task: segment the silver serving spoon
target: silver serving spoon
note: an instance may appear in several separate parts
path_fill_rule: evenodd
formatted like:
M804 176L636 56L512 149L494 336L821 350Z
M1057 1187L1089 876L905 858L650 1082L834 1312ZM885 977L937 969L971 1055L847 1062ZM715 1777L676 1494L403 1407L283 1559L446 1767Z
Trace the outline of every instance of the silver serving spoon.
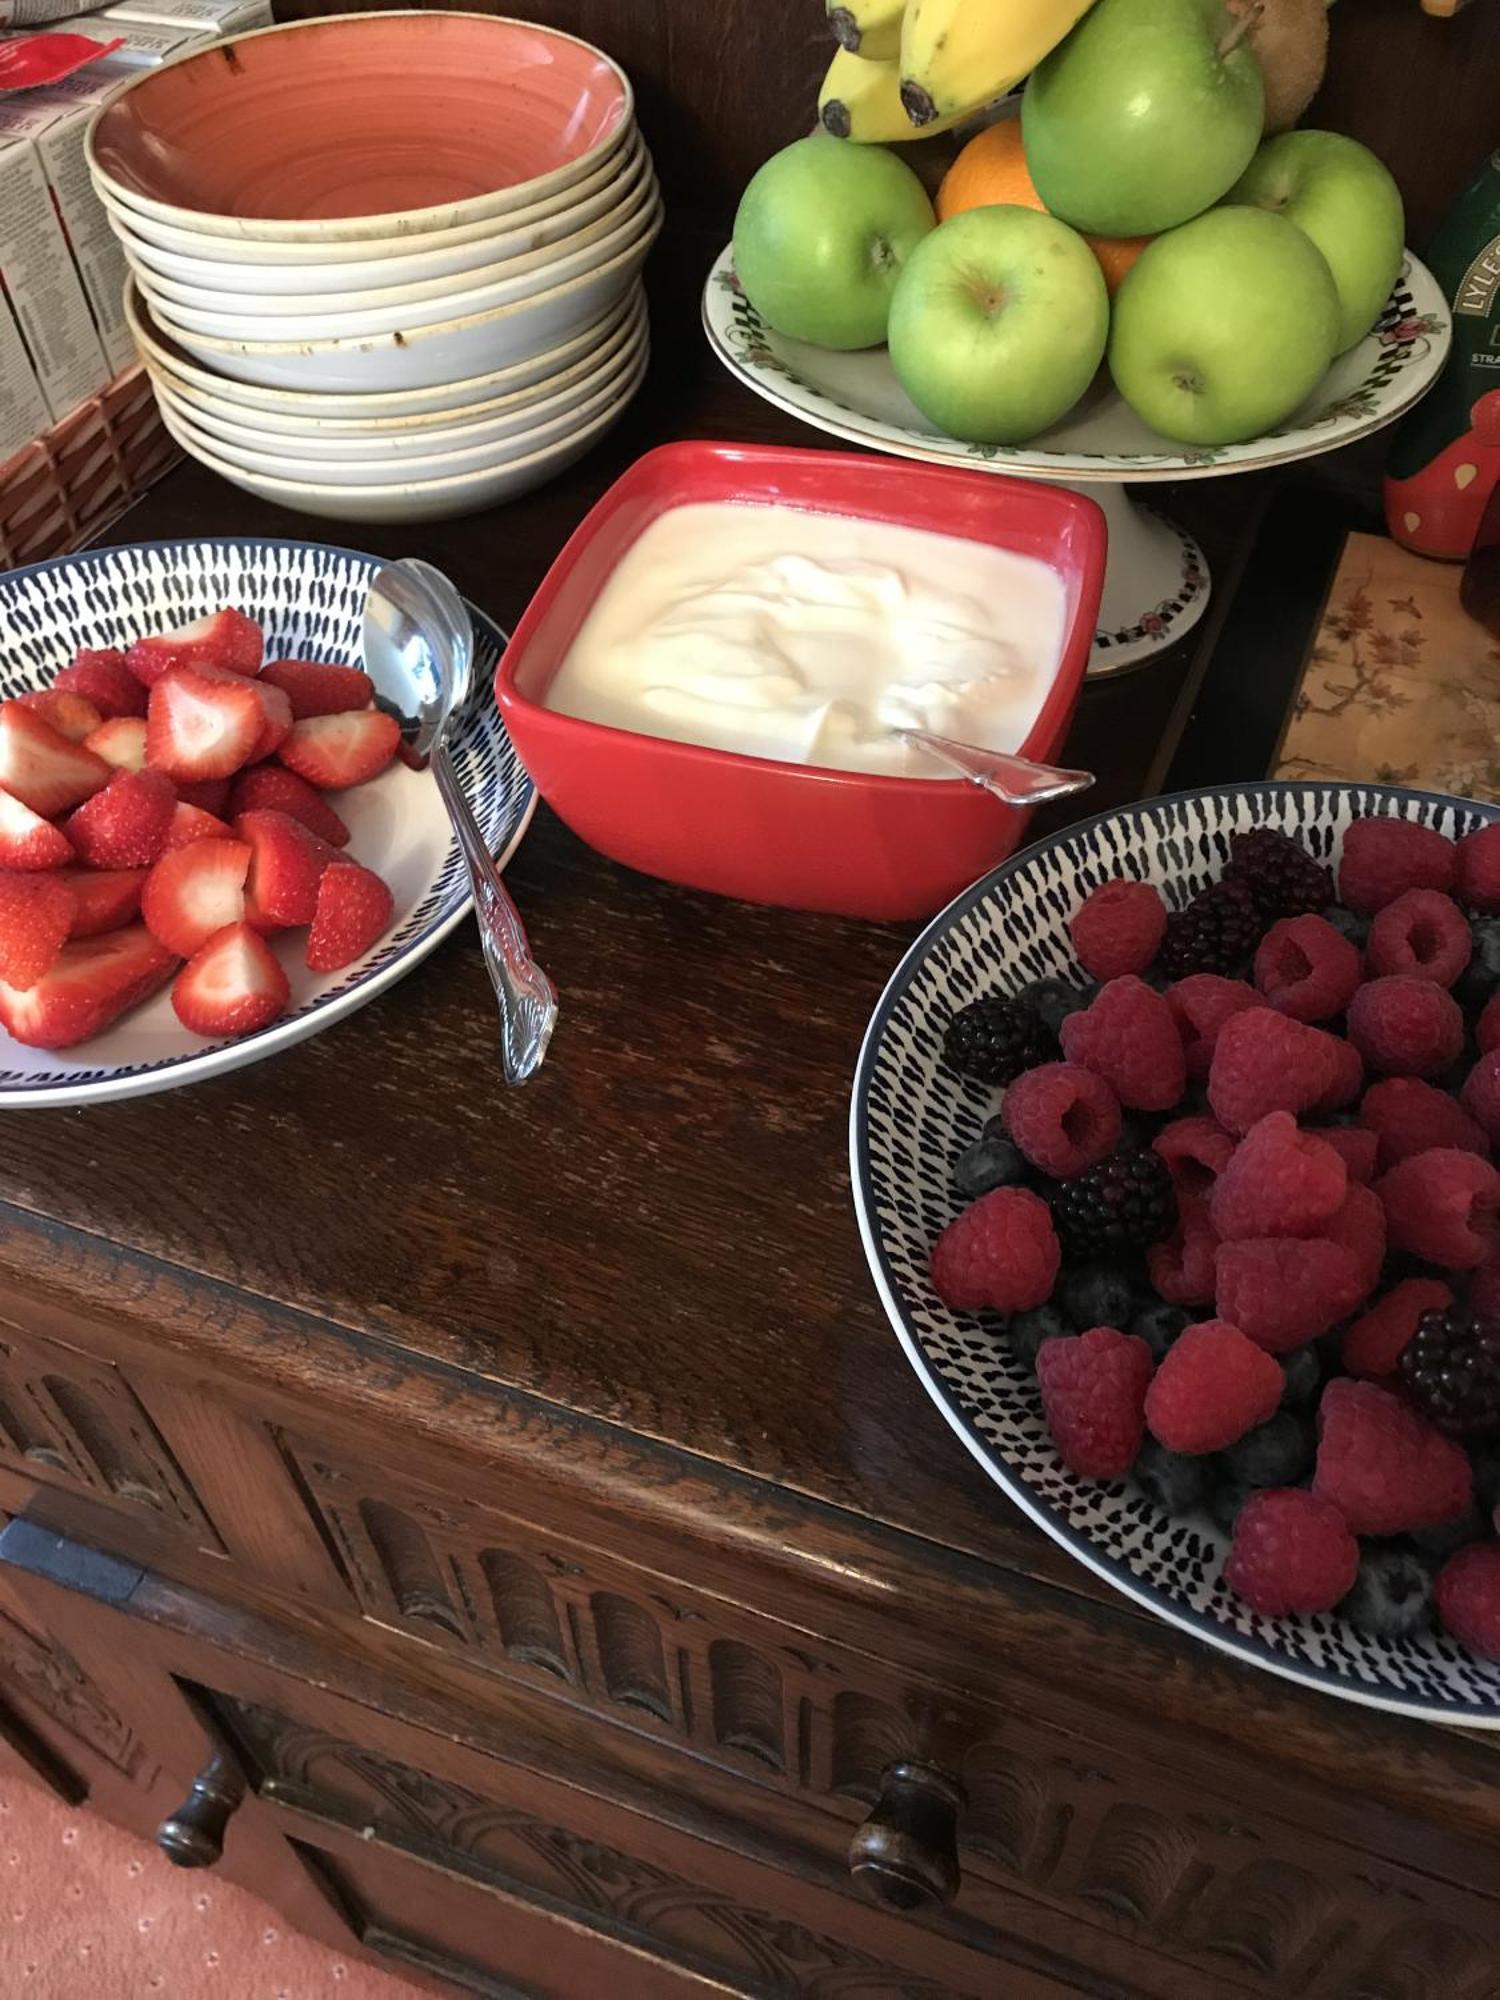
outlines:
M891 733L930 755L933 759L1008 804L1024 808L1089 788L1096 781L1093 773L1048 766L1011 754L987 750L920 728L901 727Z
M462 707L471 688L473 661L472 626L462 599L447 577L427 563L410 558L383 565L371 584L364 615L363 640L365 664L384 705L398 715L406 742L418 757L429 762L468 866L485 963L499 1004L503 1069L508 1084L523 1083L541 1066L556 1020L559 1002L554 985L532 957L522 921L504 885L457 778L447 738L448 721Z

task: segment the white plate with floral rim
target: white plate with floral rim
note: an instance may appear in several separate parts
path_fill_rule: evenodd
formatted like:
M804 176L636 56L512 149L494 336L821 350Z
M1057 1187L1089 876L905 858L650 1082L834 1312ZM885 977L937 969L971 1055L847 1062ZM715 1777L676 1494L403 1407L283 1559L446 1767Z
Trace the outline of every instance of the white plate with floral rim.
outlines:
M1330 451L1385 426L1415 403L1436 378L1448 351L1452 322L1441 290L1427 269L1410 253L1380 319L1369 335L1335 361L1315 391L1286 424L1242 444L1188 449L1148 429L1114 390L1105 371L1070 414L1036 438L1014 445L968 444L934 431L897 382L884 347L846 354L790 340L771 330L741 291L728 246L709 273L703 297L703 321L710 344L723 363L763 398L820 429L897 455L1080 483L1161 480L1262 468Z
M927 1268L931 1244L964 1204L950 1186L951 1163L996 1109L997 1095L941 1064L942 1027L958 1008L985 992L1015 992L1039 977L1079 976L1066 921L1090 889L1122 872L1157 884L1175 906L1219 876L1233 832L1268 825L1297 838L1322 860L1336 864L1347 825L1356 817L1388 815L1419 821L1454 839L1500 816L1499 808L1431 793L1374 785L1267 782L1167 796L1087 820L1014 856L957 898L913 943L876 1007L861 1049L851 1103L851 1180L865 1254L885 1311L920 1382L979 1465L1032 1520L1106 1582L1176 1627L1245 1662L1345 1699L1434 1721L1500 1728L1500 1663L1482 1660L1437 1631L1396 1639L1368 1637L1335 1613L1270 1618L1252 1612L1222 1581L1227 1539L1204 1513L1169 1514L1129 1480L1094 1483L1065 1468L1047 1430L1035 1378L992 1317L954 1313L936 1298Z
M305 933L291 931L277 946L293 988L290 1011L270 1027L241 1039L209 1043L180 1026L165 990L87 1042L57 1053L23 1047L0 1030L0 1108L86 1105L178 1087L263 1059L340 1021L410 972L463 919L471 906L468 873L431 776L397 762L373 782L335 796L335 805L351 831L349 854L380 872L394 892L393 926L359 962L332 975L311 975L301 959ZM268 654L358 664L364 601L380 560L355 551L298 541L217 539L143 544L90 551L0 575L0 699L48 685L79 647L122 647L144 633L181 624L226 605L241 609L264 626ZM453 748L457 770L491 851L504 863L514 851L533 814L536 796L493 703L489 684L506 637L471 605L475 645L474 695L461 713Z

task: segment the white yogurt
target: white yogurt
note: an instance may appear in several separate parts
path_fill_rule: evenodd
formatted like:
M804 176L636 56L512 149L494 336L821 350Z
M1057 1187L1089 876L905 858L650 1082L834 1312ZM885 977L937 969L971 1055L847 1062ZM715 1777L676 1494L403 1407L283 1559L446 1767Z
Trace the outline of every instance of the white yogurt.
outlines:
M836 769L919 777L943 776L932 761L888 733L895 726L918 726L999 751L1021 747L1059 670L1065 621L1062 578L1041 560L972 541L883 522L805 512L785 505L702 503L673 508L650 524L607 579L546 694L547 707L578 718L730 751Z

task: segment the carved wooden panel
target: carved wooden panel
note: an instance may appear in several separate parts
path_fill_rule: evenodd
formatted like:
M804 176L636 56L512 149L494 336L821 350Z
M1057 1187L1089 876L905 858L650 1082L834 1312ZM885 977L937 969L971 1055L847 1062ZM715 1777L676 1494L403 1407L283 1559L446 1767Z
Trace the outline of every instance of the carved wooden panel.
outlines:
M142 1513L164 1528L188 1532L197 1546L222 1550L222 1544L167 1444L118 1370L0 1321L0 1464L45 1482L83 1490L94 1497Z
M51 1638L38 1635L0 1611L0 1665L7 1691L37 1708L130 1779L143 1766L144 1746L64 1647Z
M598 1840L585 1839L520 1807L497 1803L450 1779L438 1779L388 1755L297 1723L257 1703L212 1692L214 1711L238 1747L260 1795L507 1892L561 1907L576 1919L743 1983L754 1993L816 1996L816 2000L941 2000L947 1989L920 1977L887 1969L854 1948L768 1911L752 1908Z

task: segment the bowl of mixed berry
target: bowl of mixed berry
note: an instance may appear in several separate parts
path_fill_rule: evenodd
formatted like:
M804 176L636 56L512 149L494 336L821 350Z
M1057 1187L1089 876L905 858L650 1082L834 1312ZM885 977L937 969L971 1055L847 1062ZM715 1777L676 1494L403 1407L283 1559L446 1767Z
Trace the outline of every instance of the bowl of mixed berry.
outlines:
M1137 1601L1242 1658L1342 1694L1450 1721L1500 1721L1500 813L1450 798L1375 786L1268 784L1161 799L1096 819L1017 856L960 898L914 945L879 1005L862 1051L851 1124L856 1207L876 1283L917 1374L981 1464L1051 1534Z

